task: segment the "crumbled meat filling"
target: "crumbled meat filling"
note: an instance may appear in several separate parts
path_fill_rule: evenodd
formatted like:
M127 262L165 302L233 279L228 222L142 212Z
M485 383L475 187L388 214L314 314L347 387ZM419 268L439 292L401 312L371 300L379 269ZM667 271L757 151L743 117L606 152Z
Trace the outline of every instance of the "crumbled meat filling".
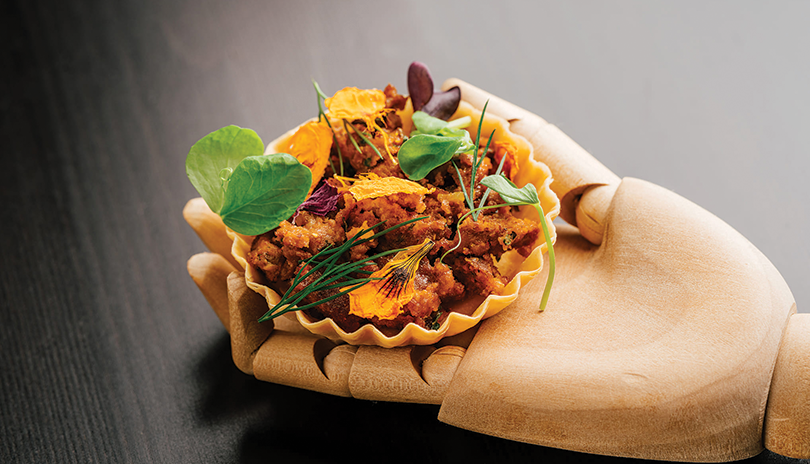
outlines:
M357 261L387 250L417 245L430 238L435 244L427 257L421 260L414 279L415 294L395 319L364 319L349 313L349 298L344 295L305 311L312 319L332 318L344 331L351 332L370 322L385 332L395 333L411 322L429 329L439 311L451 310L454 303L473 296L499 293L510 279L500 274L495 262L507 251L515 250L524 257L528 256L540 234L539 224L514 216L511 206L481 211L477 221L465 220L460 228L461 244L440 263L439 257L455 246L458 239L457 221L468 209L455 168L449 163L436 169L419 183L433 191L426 195L402 193L358 201L349 193L342 194L337 209L324 217L305 211L282 223L279 227L255 238L247 262L263 271L272 288L282 293L286 291L295 275L305 266L304 261L327 247L340 245L363 229L384 222L386 228L419 217L427 218L389 232L376 239L351 248L344 259ZM393 160L406 139L399 116L393 111L376 120L381 130L372 130L361 121L351 121L348 130L341 124L332 125L343 161L343 177L371 173L381 176L408 178ZM485 157L476 174L476 180L494 173L507 148L502 146L478 151ZM402 110L408 100L389 84L384 91L388 108ZM472 168L472 155L464 154L456 161L463 181L468 189ZM338 293L339 288L310 293L303 303L313 303ZM371 261L363 270L373 272L382 268L391 256ZM293 290L299 290L311 285L319 276L317 270ZM473 194L476 205L483 196L486 188L477 182ZM490 192L486 205L496 205L503 202L495 192ZM336 170L340 162L337 147L332 146L331 158ZM338 187L331 165L323 178ZM354 132L361 132L378 149L380 156ZM508 157L503 170L505 174L512 171L515 162Z

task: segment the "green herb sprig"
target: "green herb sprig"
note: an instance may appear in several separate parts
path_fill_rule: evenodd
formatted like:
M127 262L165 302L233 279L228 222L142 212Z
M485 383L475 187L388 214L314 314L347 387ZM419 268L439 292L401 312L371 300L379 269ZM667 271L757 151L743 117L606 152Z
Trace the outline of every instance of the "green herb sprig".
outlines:
M505 203L487 206L482 205L465 213L459 220L457 228L458 234L458 243L439 258L440 262L450 253L458 248L461 244L461 223L475 212L507 206L519 206L524 205L533 206L537 211L540 217L540 221L548 251L549 261L549 272L546 286L540 304L540 311L544 311L547 304L555 274L556 262L553 246L544 212L541 205L537 191L534 185L530 183L521 188L517 187L511 180L500 174L485 177L479 183L498 193Z
M474 148L468 132L462 128L469 126L471 117L464 117L448 122L431 116L418 110L413 115L412 119L416 129L411 133L411 137L402 144L397 156L400 167L409 179L417 181L422 179L434 169L450 161L455 155L467 152Z
M489 101L488 99L481 112L475 143L470 138L468 132L462 129L470 124L471 120L470 116L447 122L420 111L414 113L412 119L416 130L412 132L411 136L400 148L398 155L400 167L411 180L421 180L434 169L450 161L455 169L469 210L474 211L473 220L477 222L478 214L474 202L474 195L477 173L491 144L495 131L490 134L484 153L480 158L478 153L483 122ZM453 157L463 153L471 153L473 157L470 185L468 190ZM479 206L483 205L488 196L488 189L484 194ZM502 160L498 173L502 167Z
M424 216L406 221L378 232L367 238L361 238L384 223L384 221L360 231L341 245L337 247L328 247L306 260L294 278L289 288L278 302L260 318L259 322L267 321L291 311L297 311L311 308L323 304L357 289L375 279L368 277L349 279L343 279L351 273L366 273L361 269L374 260L379 258L405 250L404 248L385 251L355 262L338 263L339 259L352 247L368 242L399 228L428 217ZM295 306L312 293L341 287L345 288L335 294L308 304ZM293 293L294 289L308 277L319 271L321 275L313 282L297 293Z
M414 137L418 135L440 135L448 137L464 136L466 133L470 146L472 142L469 138L469 134L464 130L471 122L471 117L467 116L450 121L446 121L429 115L421 111L415 111L412 116L412 121L415 127L411 132L410 136ZM465 151L470 148L466 147Z

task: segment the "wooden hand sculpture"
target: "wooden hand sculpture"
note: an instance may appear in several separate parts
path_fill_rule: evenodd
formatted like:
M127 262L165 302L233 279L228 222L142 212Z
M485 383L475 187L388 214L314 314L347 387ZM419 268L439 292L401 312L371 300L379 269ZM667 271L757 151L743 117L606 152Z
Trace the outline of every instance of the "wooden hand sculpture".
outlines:
M740 234L711 214L671 192L642 180L618 178L559 130L537 116L455 79L443 87L461 86L463 100L480 109L489 98L488 112L508 119L512 131L530 140L536 157L550 167L555 179L552 188L562 201L561 216L573 226L559 226L556 245L557 275L546 312L537 311L546 278L540 274L511 306L481 324L479 329L443 340L440 346L393 348L341 345L308 333L293 318L279 318L275 324L255 322L267 309L265 299L246 288L220 219L199 199L190 201L183 214L212 252L192 256L187 268L231 335L233 360L241 370L263 380L337 395L376 400L441 404L439 420L455 426L513 440L590 453L650 459L719 462L756 456L764 447L789 457L810 458L810 314L796 314L792 294L774 266Z

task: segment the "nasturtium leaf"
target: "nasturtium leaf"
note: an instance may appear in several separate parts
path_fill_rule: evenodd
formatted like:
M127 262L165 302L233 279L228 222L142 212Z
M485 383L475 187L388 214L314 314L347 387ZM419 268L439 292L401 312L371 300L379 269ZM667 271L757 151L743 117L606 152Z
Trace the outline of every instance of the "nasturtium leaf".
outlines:
M461 99L461 93L460 88L456 86L442 92L434 92L431 98L421 109L424 112L439 119L446 120L450 118L457 110Z
M465 141L462 137L450 137L422 134L409 138L400 148L398 155L398 161L403 172L412 180L421 180L437 167L449 161Z
M407 81L408 89L414 110L419 111L430 100L433 95L434 91L433 81L429 71L425 64L418 62L412 62L408 70Z
M224 202L220 214L225 224L236 232L246 235L258 235L274 228L292 215L307 196L311 183L311 171L289 154L280 153L264 156L254 156L245 158L234 170L225 193Z
M491 189L499 194L504 202L508 204L539 204L539 198L535 186L529 183L520 189L511 181L502 175L492 175L486 177L480 181L481 184Z
M232 173L243 159L249 156L257 156L263 154L264 148L262 140L253 130L231 125L218 130L207 135L193 145L186 159L186 171L190 181L214 213L219 213L223 205L225 191Z

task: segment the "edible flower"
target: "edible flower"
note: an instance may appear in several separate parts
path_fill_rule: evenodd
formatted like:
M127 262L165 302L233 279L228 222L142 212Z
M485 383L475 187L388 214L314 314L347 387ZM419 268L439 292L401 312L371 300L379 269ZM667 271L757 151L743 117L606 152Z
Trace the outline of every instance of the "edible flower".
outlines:
M386 134L378 124L377 120L393 110L385 107L386 99L384 92L377 89L359 89L355 87L347 87L335 93L333 97L325 99L324 104L328 108L330 117L345 121L350 124L357 120L362 120L370 131L379 131L382 135L386 151L392 161L396 162L391 154L388 144L388 138Z
M380 177L372 172L361 176L360 178L355 180L348 190L358 202L365 199L380 197L398 193L413 194L428 194L432 192L432 189L428 189L415 182L395 177ZM347 179L340 178L341 182Z
M321 185L316 189L313 194L299 206L296 211L293 221L301 211L308 211L319 216L325 216L329 213L337 209L337 204L340 197L338 190L327 182L323 181Z
M385 109L385 102L386 98L384 93L377 89L372 89L362 90L355 87L347 87L335 93L334 96L325 100L325 105L329 110L331 116L335 118L352 120L378 116L384 113Z
M381 269L370 275L371 281L349 293L350 305L349 313L364 318L370 319L375 316L381 319L394 319L402 312L402 308L414 298L416 292L414 282L421 259L425 257L432 248L435 243L427 238L422 244L409 247L399 253Z
M287 152L297 159L300 163L308 167L312 173L312 183L309 190L312 191L324 175L329 159L332 142L332 132L330 128L326 123L318 121L309 121L300 127L293 135L290 139L287 148Z

